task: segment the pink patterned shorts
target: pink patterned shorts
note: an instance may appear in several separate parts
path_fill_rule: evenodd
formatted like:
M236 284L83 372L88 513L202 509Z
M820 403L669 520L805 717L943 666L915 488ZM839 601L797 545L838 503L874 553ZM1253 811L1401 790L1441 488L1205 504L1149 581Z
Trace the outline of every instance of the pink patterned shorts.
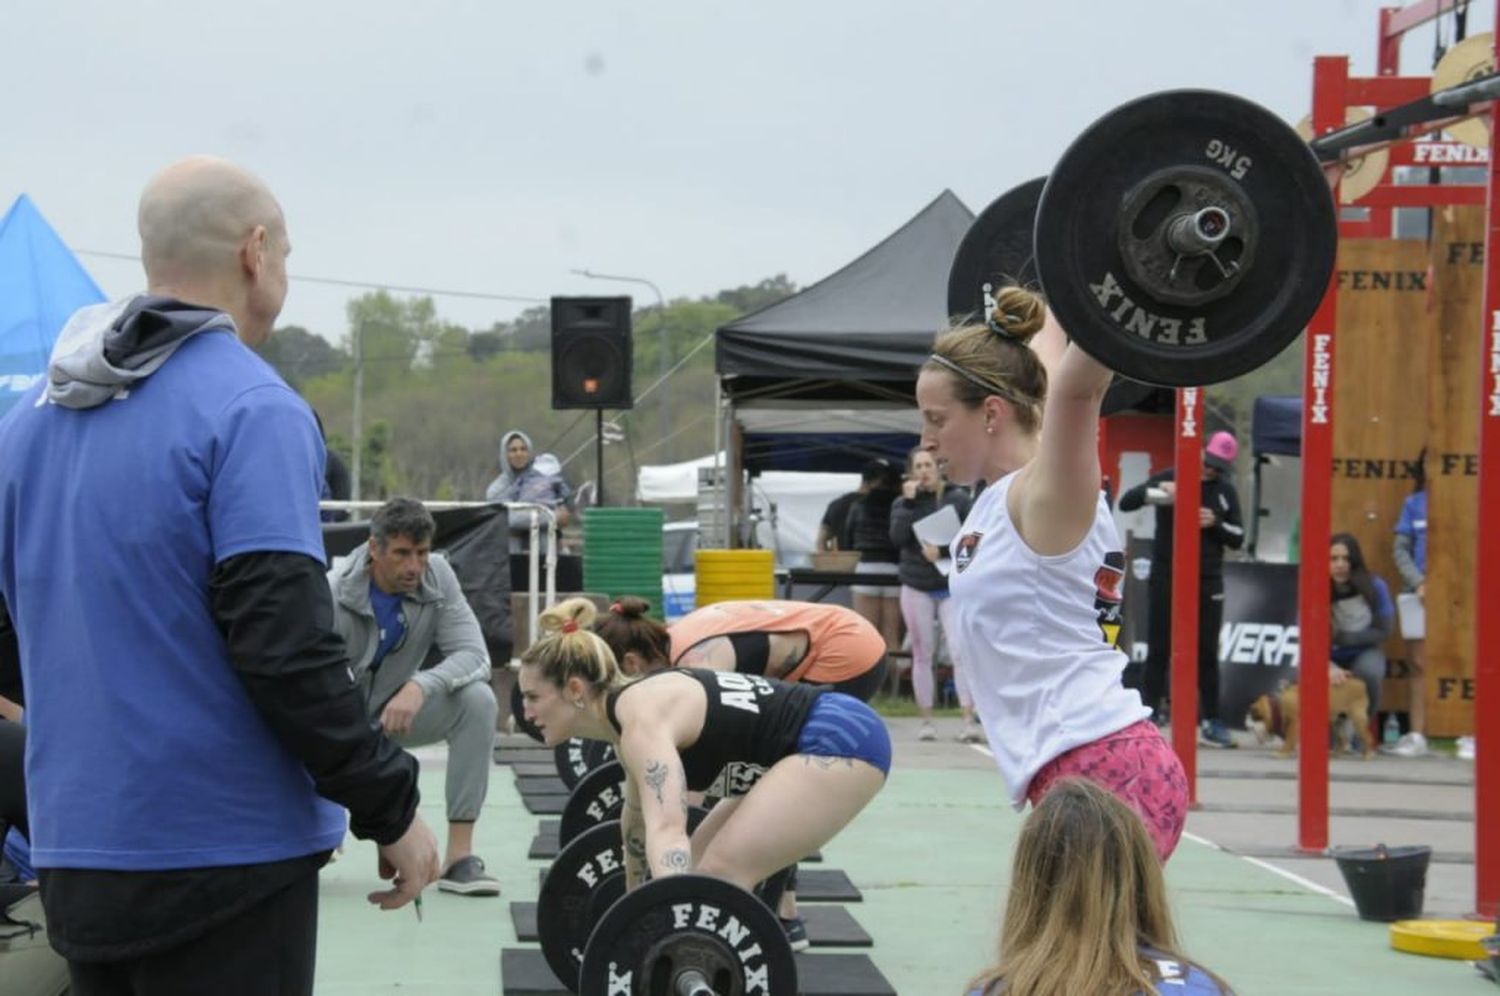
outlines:
M1163 864L1175 849L1183 831L1188 811L1187 779L1178 758L1150 720L1142 720L1119 731L1066 752L1044 765L1030 781L1026 797L1034 807L1060 778L1080 776L1107 789L1141 816Z

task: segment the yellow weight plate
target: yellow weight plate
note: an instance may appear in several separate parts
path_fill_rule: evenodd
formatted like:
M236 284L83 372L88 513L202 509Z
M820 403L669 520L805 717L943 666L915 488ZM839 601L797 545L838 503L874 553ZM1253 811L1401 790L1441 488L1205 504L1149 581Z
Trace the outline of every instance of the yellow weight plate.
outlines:
M1380 149L1349 161L1340 182L1340 203L1352 204L1358 201L1380 184L1388 169L1390 156L1388 149ZM1370 118L1372 113L1364 108L1347 108L1345 125L1351 125ZM1314 138L1310 115L1301 120L1296 127L1297 133L1307 140Z
M1407 920L1394 922L1389 927L1391 948L1405 952L1429 956L1472 961L1485 960L1489 957L1480 943L1482 939L1496 933L1494 924L1485 922L1454 920Z
M1495 72L1494 37L1490 31L1468 37L1448 50L1434 69L1431 79L1431 91L1435 92L1463 84ZM1474 147L1488 149L1490 144L1488 124L1484 118L1474 117L1451 125L1444 130L1455 140Z

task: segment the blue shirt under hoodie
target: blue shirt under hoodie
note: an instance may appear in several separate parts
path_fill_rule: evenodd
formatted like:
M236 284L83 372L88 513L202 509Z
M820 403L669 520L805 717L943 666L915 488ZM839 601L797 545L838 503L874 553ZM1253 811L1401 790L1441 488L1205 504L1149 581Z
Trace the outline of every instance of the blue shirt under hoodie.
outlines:
M290 552L324 560L317 505L324 464L324 449L310 409L267 364L238 341L226 315L162 298L139 297L85 309L71 320L54 351L48 382L21 399L0 422L0 589L17 629L28 708L27 780L35 867L116 870L180 869L277 861L331 849L344 833L343 811L315 794L311 776L261 719L234 673L211 611L209 581L216 564L243 552Z

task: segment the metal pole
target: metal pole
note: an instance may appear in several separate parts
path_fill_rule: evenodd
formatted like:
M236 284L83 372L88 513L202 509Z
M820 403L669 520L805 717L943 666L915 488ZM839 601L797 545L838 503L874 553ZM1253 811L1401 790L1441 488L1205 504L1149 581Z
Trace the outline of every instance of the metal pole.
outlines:
M603 409L596 409L596 493L595 504L599 507L604 507L605 503L604 470L603 447L604 448Z
M351 487L351 499L357 501L361 499L362 449L362 406L363 362L362 345L363 319L359 318L352 327L354 368L353 385Z
M1334 348L1337 313L1337 269L1307 331L1302 394L1302 444L1301 545L1298 574L1299 684L1303 716L1320 716L1328 713L1331 640L1327 555L1331 532L1331 477L1335 384ZM1302 851L1323 852L1329 845L1329 744L1326 726L1311 722L1298 731L1298 845ZM1318 57L1314 63L1313 126L1316 134L1338 127L1345 114L1348 67L1347 57ZM1331 193L1338 204L1338 188Z
M1173 744L1186 773L1190 806L1196 804L1196 753L1198 725L1199 607L1202 596L1200 570L1201 531L1198 514L1201 507L1203 389L1192 387L1177 390L1175 446L1175 483L1171 601L1170 679L1171 725Z
M1492 608L1500 602L1500 538L1493 529L1479 529L1475 585L1475 643L1473 731L1476 741L1475 776L1475 888L1477 911L1487 919L1500 913L1500 826L1500 736L1490 724L1500 708L1500 618ZM1487 172L1488 195L1486 219L1485 280L1481 357L1478 498L1480 514L1500 506L1500 140L1492 123L1490 157ZM1500 0L1496 1L1496 13L1500 16ZM1500 100L1493 109L1500 112Z

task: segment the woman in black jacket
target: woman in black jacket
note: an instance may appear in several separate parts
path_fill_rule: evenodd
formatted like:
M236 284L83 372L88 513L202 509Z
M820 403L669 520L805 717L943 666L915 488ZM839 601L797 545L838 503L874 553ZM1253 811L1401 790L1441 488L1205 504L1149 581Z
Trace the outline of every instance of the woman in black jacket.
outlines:
M972 699L961 662L961 648L956 645L946 572L937 565L947 552L936 546L923 543L914 533L913 524L946 506L952 507L960 522L967 516L971 502L966 489L947 484L932 454L918 446L908 457L908 473L900 496L892 503L890 517L890 541L899 549L900 605L910 639L913 688L922 720L918 739L931 741L937 736L931 722L934 697L933 657L936 646L936 622L940 617L954 668L954 680L965 722L958 738L964 742L981 743L984 735L974 718Z

